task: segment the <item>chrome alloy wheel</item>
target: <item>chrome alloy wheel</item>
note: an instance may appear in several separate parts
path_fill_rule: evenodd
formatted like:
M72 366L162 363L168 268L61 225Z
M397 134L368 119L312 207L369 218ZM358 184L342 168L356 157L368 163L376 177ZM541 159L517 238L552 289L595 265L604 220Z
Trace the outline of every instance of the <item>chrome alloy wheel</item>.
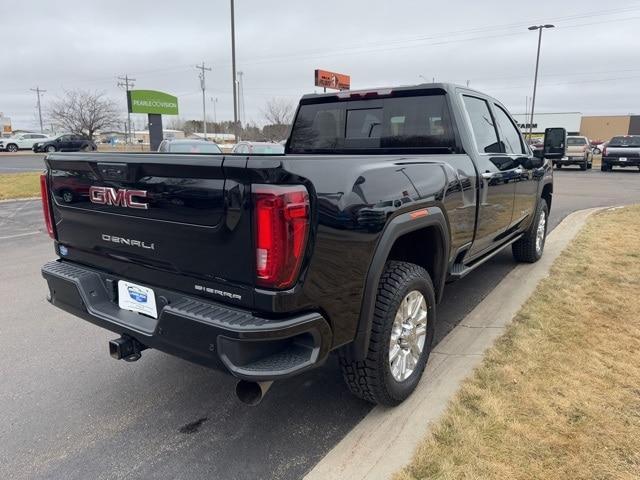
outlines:
M391 373L396 381L404 381L411 375L417 366L424 349L427 329L427 304L424 295L417 290L413 290L404 297L396 313L391 332L389 351L389 362Z
M544 210L541 210L537 229L536 236L536 252L539 256L541 254L545 238L546 228L546 215Z

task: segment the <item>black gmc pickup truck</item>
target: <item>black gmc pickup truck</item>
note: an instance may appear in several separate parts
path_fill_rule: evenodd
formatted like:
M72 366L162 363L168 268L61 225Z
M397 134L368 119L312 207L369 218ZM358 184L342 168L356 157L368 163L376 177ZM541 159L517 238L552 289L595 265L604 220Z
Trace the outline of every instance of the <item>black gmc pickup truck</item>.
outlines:
M145 348L154 348L207 366L220 368L240 379L236 391L241 400L255 405L274 381L321 365L332 351L338 353L346 381L354 395L375 403L394 405L404 400L417 386L433 344L437 305L448 282L462 277L509 245L517 261L534 262L542 256L553 192L551 164L543 158L562 157L566 131L550 128L543 153L534 157L506 109L498 101L479 92L448 84L430 84L411 87L303 96L283 155L103 154L48 154L41 184L46 225L59 258L41 267L53 305L120 335L108 345L114 358L136 361Z

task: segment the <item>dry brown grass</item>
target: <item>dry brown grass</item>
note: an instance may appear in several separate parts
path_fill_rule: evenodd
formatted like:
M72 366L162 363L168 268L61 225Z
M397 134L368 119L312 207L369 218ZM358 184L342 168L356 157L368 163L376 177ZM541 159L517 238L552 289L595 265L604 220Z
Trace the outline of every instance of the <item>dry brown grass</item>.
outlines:
M592 218L576 240L555 263L549 278L543 281L506 333L496 344L472 378L465 382L443 418L417 451L411 464L396 476L396 480L421 479L640 479L640 251L640 206L602 212Z
M20 173L0 174L0 200L35 197L40 195L40 185L39 180L41 172L27 172L25 173Z

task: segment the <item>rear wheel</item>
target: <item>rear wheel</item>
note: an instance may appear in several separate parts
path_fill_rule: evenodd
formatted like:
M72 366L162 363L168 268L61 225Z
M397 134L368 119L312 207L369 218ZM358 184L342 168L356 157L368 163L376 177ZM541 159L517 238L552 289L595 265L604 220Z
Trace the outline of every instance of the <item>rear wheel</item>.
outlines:
M604 162L602 162L601 165L601 171L605 172L607 171L611 171L612 169L612 167L606 163Z
M402 402L414 391L423 373L431 350L435 329L435 293L428 272L420 266L411 263L391 261L387 263L379 282L369 345L365 360L360 361L352 360L348 351L341 354L341 366L346 383L353 394L372 403L393 406Z
M555 165L556 169L561 169L562 167L562 165L558 163L556 164Z
M542 256L546 239L547 230L548 208L546 200L540 198L536 211L536 215L532 224L523 237L512 245L512 252L516 261L529 263L533 263L539 260Z
M56 147L52 145L50 145L46 147L46 151L50 153L56 152Z
M74 193L68 190L65 190L61 192L61 194L62 198L65 203L72 203L74 200Z
M584 163L580 165L580 169L583 171L587 170L588 166L588 163L585 161Z

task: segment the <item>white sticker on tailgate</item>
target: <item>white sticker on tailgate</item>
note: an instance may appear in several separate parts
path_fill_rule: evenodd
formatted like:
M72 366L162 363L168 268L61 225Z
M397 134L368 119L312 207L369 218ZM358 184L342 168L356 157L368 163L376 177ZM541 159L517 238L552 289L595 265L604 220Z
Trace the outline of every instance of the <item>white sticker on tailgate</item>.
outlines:
M619 161L627 161L627 157L619 157Z
M154 290L146 287L120 280L118 283L118 303L120 308L144 314L157 319L157 313Z

